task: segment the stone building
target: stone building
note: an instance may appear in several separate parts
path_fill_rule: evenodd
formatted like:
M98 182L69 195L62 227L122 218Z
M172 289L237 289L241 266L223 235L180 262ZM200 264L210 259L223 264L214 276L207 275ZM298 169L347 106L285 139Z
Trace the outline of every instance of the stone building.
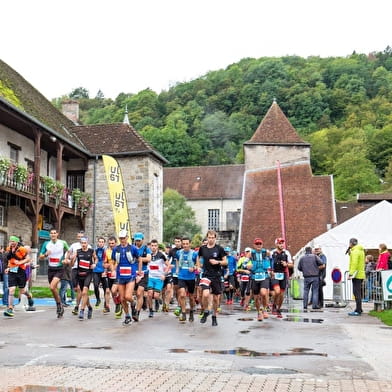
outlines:
M92 243L99 236L116 235L109 194L102 162L102 154L110 155L117 159L122 171L132 232L143 231L147 239L162 239L162 172L166 159L153 149L130 125L125 123L84 126L78 124L78 104L74 101L66 102L67 117L58 110L19 74L0 60L0 245L6 245L11 234L21 235L25 244L38 247L52 227L59 229L61 238L73 243L77 231L84 228ZM71 194L77 187L86 198L91 197L94 203L85 215ZM23 167L29 177L20 181L15 170ZM1 170L3 162L8 170Z

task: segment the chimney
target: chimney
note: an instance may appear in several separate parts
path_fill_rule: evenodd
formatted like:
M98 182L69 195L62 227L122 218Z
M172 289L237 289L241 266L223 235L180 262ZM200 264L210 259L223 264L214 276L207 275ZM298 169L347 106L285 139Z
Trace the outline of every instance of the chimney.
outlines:
M62 102L62 113L76 125L78 125L79 117L79 102L75 100L68 100Z

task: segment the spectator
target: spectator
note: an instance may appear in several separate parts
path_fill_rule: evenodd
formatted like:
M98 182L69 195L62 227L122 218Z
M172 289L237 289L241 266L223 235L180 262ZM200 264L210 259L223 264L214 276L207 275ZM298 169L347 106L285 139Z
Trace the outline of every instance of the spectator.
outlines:
M352 280L353 292L355 298L356 304L356 309L352 312L348 313L348 315L353 316L359 316L363 313L362 306L362 283L365 277L365 254L363 246L359 244L357 238L352 238L349 242L349 247L348 251L350 259L349 262L349 275L348 279Z
M364 299L363 302L368 302L372 297L373 286L374 272L376 269L376 263L373 256L373 255L368 254L370 255L366 255L365 262L366 287L366 294Z
M379 246L379 255L376 266L376 270L378 271L383 270L387 270L388 268L388 262L391 255L389 254L387 246L383 243L382 242Z

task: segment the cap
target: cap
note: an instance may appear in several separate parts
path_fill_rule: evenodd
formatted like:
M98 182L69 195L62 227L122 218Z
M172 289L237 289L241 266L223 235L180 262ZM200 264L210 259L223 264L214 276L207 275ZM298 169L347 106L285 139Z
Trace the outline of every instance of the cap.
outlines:
M128 232L125 230L121 230L119 233L118 237L120 238L124 238L128 237Z
M276 238L275 242L276 246L278 244L285 243L285 242L284 238L278 237L280 238Z
M231 252L231 248L228 246L224 248L224 251L227 252Z
M139 232L138 232L134 234L134 238L135 242L137 240L143 240L144 238L144 237L143 233Z
M254 244L259 243L263 243L263 240L260 238L255 238L254 240Z
M20 242L20 239L16 236L10 236L10 241L16 242Z
M247 252L251 252L252 249L250 247L246 247L244 251Z
M316 245L314 249L321 249L322 248L321 245Z
M350 244L355 246L356 245L358 244L358 240L355 238L351 238L349 241Z

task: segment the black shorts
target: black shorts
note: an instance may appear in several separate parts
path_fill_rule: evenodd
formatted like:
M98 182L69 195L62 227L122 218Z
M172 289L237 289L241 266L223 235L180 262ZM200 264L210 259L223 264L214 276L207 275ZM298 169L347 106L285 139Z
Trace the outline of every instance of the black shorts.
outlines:
M64 273L64 268L62 267L60 268L48 268L48 282L51 283L54 278L58 278L59 280L63 279Z
M287 286L287 275L285 274L284 278L282 280L272 279L271 280L271 288L273 289L277 286L279 286L281 290L285 290Z
M195 281L194 279L190 280L178 279L178 287L179 289L184 288L190 294L194 294L195 288Z
M78 273L77 277L78 285L81 290L83 290L84 287L89 287L91 282L93 278L93 276L92 272L87 272L87 275L82 276Z
M95 287L98 287L100 283L102 284L102 288L105 293L106 290L109 286L108 279L106 276L102 276L103 273L101 273L93 272L93 282Z
M265 289L269 290L270 286L270 278L266 278L266 279L260 281L252 280L252 290L254 295L255 295L259 294L261 289Z
M116 279L108 278L108 286L110 290L112 289L113 285L118 284L118 279Z
M220 275L216 276L212 276L204 275L203 276L200 280L200 282L199 286L204 290L209 289L212 294L217 295L221 294L222 292L222 284L221 277Z
M172 284L173 282L173 277L171 274L166 276L164 281L163 288L165 288L168 284Z
M71 273L71 279L73 287L76 288L78 287L77 270L77 268L72 268Z
M8 287L17 287L21 289L25 287L27 281L26 274L25 270L19 267L17 272L9 272L8 275Z
M136 282L135 286L135 290L137 290L139 286L144 288L144 290L147 290L148 282L148 273L144 273L144 275L139 282Z

